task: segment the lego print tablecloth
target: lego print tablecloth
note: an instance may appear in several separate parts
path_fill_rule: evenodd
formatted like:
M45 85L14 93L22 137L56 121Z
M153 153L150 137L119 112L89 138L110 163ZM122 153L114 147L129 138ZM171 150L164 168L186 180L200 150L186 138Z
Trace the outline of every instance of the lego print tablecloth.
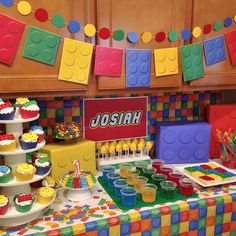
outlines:
M58 194L55 201L44 213L41 217L27 224L13 227L0 227L0 235L72 235L74 234L82 236L89 235L97 235L101 236L112 235L152 235L156 236L161 235L188 235L188 232L194 235L236 235L236 184L209 188L203 188L196 186L195 189L198 193L200 198L187 201L181 201L171 204L162 204L151 208L147 207L141 209L136 209L125 213L116 207L102 187L97 183L93 190L91 199L83 202L71 202L66 199L64 195L64 190L58 190Z

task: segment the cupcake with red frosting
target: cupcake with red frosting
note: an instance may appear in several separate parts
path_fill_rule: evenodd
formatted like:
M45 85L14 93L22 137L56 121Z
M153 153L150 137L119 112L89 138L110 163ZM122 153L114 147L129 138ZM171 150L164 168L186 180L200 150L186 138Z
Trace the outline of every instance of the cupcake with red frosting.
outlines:
M13 134L7 134L5 135L0 135L0 151L3 152L12 152L16 150L17 144L15 138Z
M13 200L15 204L16 210L19 212L24 213L30 211L32 207L34 200L34 196L30 193L22 193L24 194L19 194L14 196Z
M14 118L15 113L15 109L10 102L5 102L7 103L0 104L0 120L13 120Z
M37 102L34 100L26 102L24 104L20 106L20 113L23 119L27 119L37 117L39 114L39 109L40 111L38 104L37 106Z
M44 132L42 127L37 125L33 125L35 126L31 126L29 132L33 134L36 134L38 137L38 143L41 143L43 141L44 137Z
M5 215L7 212L9 208L9 198L4 195L0 195L0 215Z

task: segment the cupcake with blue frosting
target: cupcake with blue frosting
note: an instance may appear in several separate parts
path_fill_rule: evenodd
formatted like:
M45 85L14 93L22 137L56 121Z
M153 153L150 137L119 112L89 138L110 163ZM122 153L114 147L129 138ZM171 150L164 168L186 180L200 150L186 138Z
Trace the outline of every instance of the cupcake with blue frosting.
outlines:
M38 143L41 143L43 141L44 137L44 132L42 127L37 125L33 125L32 127L31 125L29 132L33 134L36 134L38 137Z

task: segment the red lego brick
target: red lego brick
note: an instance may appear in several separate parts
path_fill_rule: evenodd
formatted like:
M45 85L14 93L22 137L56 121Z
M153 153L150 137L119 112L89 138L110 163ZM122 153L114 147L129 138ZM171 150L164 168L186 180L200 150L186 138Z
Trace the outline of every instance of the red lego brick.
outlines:
M212 128L211 129L210 150L210 157L213 158L219 158L220 156L220 145L218 141L217 142L216 129L218 129L222 131L222 132L227 131L230 127L233 131L234 130L236 129L236 121L235 123L236 115L236 104L223 104L219 105L209 105L207 109L207 121L211 124Z
M236 202L232 202L232 212L236 211Z
M164 206L160 208L161 215L166 215L171 213L171 211L170 207L166 206Z
M234 66L236 63L236 57L235 53L236 47L236 41L235 43L236 37L236 30L232 30L234 31L231 31L225 34L225 38L229 53L231 61L231 62Z
M205 198L205 202L206 201L208 206L212 206L216 205L216 202L214 198Z
M197 220L198 218L198 209L192 209L194 210L190 210L189 213L189 221L193 220Z
M145 219L141 220L141 232L146 231L148 231L152 229L151 223L151 219Z
M225 203L224 206L224 213L228 213L232 212L232 203Z
M54 229L56 230L51 230L47 232L47 236L57 236L61 235L60 230L58 229Z
M226 232L230 232L231 227L231 223L230 222L228 223L224 223L223 226L222 233Z
M16 54L16 51L18 47L25 25L25 24L15 19L5 15L1 13L0 16L0 62L6 64L6 65L10 65L12 64Z
M206 220L206 226L208 227L209 226L213 226L215 223L215 216L210 216L212 217L208 217Z
M64 111L64 116L70 117L71 115L72 117L72 109L70 108L65 108Z
M189 236L188 232L186 232L178 234L178 236Z
M170 226L163 226L165 227L161 227L161 234L159 235L164 236L169 236L170 234Z
M189 212L187 211L182 211L184 212L180 212L180 222L184 222L189 220Z
M231 232L235 230L236 232L236 221L232 221L231 223L230 221L231 228L230 226Z
M141 221L139 220L140 221L132 222L130 223L131 229L131 233L130 231L131 234L141 232Z
M98 236L98 231L89 231L91 232L86 232L86 236Z
M112 217L108 218L109 225L110 227L115 226L120 224L120 220L119 217Z

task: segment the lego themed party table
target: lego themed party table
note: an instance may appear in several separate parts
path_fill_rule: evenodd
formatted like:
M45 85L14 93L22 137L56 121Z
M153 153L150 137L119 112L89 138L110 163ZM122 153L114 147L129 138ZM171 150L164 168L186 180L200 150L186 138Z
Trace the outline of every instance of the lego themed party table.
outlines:
M76 202L68 201L65 197L66 193L64 189L58 189L58 193L56 199L52 205L44 211L42 217L23 225L11 227L0 227L0 235L77 235L81 236L90 235L97 235L101 236L110 235L152 235L156 236L161 235L194 235L236 235L236 184L225 185L208 188L203 188L199 186L195 186L195 190L198 194L198 198L192 198L188 200L180 200L175 202L156 205L152 207L144 207L140 209L125 211L120 210L114 203L98 182L92 189L92 198L86 201Z

